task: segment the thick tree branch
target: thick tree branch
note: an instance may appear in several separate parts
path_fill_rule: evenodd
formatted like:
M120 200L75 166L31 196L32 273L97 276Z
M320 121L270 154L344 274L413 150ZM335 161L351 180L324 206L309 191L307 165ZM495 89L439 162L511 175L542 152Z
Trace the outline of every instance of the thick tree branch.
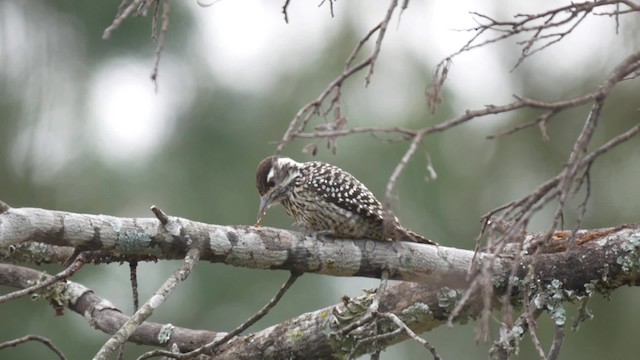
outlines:
M171 226L164 226L156 218L120 218L104 215L79 214L32 208L12 208L0 215L0 261L20 262L31 257L13 257L16 248L26 242L35 242L58 246L71 247L84 251L89 250L107 252L111 256L104 256L105 261L122 261L132 259L183 259L191 245L188 239L192 239L200 247L202 260L255 269L282 269L301 273L305 272L337 276L358 276L378 278L383 269L389 269L390 279L432 283L464 288L468 282L467 277L473 255L472 251L439 246L439 247L408 242L332 239L320 239L313 235L306 235L296 232L264 227L211 225L180 218L172 218ZM495 267L499 268L504 261L498 260Z
M553 241L555 246L547 252L523 257L517 267L513 284L512 298L515 303L521 302L521 292L527 289L534 305L548 311L551 305L560 307L562 302L582 300L597 291L608 293L620 286L640 284L640 229L637 225L578 232L572 245L566 242L573 237L569 232L559 232ZM287 358L302 359L312 353L320 359L331 358L337 354L349 353L356 340L377 334L371 324L363 324L344 335L343 330L366 315L371 304L377 297L375 293L368 293L357 298L345 298L341 303L300 316L248 336L240 336L221 346L216 354L216 359L280 359L286 354ZM404 282L389 287L380 300L380 311L393 313L415 333L423 333L446 323L451 311L465 290L426 284ZM109 302L99 298L84 286L68 281L57 297L73 310L86 316L89 321L103 331L113 334L127 318L113 308ZM162 343L158 340L161 330L170 334L170 343L176 343L182 351L191 350L225 334L174 328L168 330L161 325L145 322L131 336L130 341L159 346L167 345L167 336ZM0 284L21 288L28 287L32 282L47 276L42 273L17 266L0 264ZM483 309L482 293L471 294L464 309L453 322L466 322L477 317ZM493 285L496 299L506 291L510 267L494 270ZM393 336L385 338L382 347L407 339L405 332L396 332ZM356 350L356 355L372 352L372 348L364 346ZM525 276L532 276L533 280L525 285ZM494 307L502 303L494 300ZM528 240L535 241L534 236L529 236ZM396 331L394 326L386 331Z

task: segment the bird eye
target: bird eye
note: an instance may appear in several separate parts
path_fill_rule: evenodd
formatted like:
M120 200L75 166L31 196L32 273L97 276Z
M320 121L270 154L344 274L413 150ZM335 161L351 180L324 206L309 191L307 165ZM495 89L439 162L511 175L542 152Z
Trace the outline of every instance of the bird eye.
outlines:
M271 180L267 182L267 187L270 188L274 187L275 186L275 182L272 180Z

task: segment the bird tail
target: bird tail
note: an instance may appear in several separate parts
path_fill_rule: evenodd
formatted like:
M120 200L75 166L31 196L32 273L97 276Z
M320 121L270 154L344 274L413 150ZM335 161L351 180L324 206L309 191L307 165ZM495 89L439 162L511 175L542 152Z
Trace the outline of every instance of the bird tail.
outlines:
M401 241L408 241L438 246L439 244L412 231L402 227L398 227L395 235L393 239Z

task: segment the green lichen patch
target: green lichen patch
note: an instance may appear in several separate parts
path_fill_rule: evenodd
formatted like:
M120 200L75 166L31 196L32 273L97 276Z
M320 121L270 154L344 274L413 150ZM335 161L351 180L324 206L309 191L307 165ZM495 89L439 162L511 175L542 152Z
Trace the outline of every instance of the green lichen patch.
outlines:
M287 333L287 338L291 341L296 342L305 338L304 333L301 331L291 331Z
M176 327L169 323L164 325L163 325L160 330L157 337L159 342L162 344L168 343L173 332L175 328Z
M413 323L426 323L432 321L434 317L433 313L427 304L422 303L418 302L402 311L402 318L405 323L409 325Z
M640 236L630 236L627 240L620 245L625 254L616 257L616 263L620 265L622 269L622 271L626 274L638 272L640 269Z
M438 293L438 306L443 309L450 311L454 308L457 302L461 295L459 291L445 287L442 287Z
M160 255L160 249L155 246L152 246L152 240L150 236L144 232L132 231L118 233L115 249L125 254L139 254Z

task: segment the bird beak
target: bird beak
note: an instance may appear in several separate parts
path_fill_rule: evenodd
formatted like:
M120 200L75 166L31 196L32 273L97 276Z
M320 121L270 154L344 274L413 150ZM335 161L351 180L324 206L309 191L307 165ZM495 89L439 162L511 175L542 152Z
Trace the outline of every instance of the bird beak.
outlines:
M262 196L261 195L259 208L257 216L257 224L259 224L266 211L271 204L270 193L267 193Z

